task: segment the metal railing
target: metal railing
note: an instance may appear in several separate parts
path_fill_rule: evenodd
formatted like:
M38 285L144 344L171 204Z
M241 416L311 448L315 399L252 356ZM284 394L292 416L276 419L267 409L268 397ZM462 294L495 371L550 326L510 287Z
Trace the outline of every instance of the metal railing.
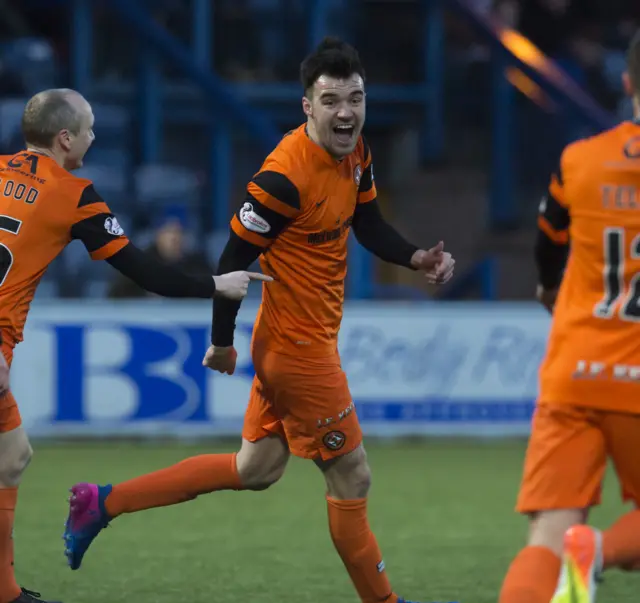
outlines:
M424 0L423 82L409 85L370 85L367 90L372 103L410 104L418 107L422 118L416 125L420 128L420 148L423 161L442 157L446 133L444 113L445 43L444 13L448 11L465 20L491 49L491 59L493 99L491 185L487 201L488 226L513 223L516 207L513 191L514 99L516 92L509 74L516 70L557 101L573 118L586 122L598 130L613 124L613 118L605 112L565 74L543 56L532 52L526 40L490 21L461 0ZM213 40L213 17L211 0L192 0L191 47L187 47L154 20L139 0L111 0L106 4L145 41L144 50L136 59L140 66L136 93L140 107L138 124L142 162L154 162L158 157L163 126L162 81L158 67L160 59L167 60L208 95L210 143L209 174L212 181L210 203L214 226L220 227L228 222L228 200L231 196L233 165L230 123L244 128L266 154L276 145L281 135L276 118L260 108L261 103L290 103L300 98L299 84L290 82L234 84L225 81L212 72ZM71 85L90 96L93 82L92 58L94 43L92 0L73 0ZM358 298L372 297L376 292L371 257L358 245L353 245L350 256L350 296ZM309 0L307 34L309 47L315 45L329 30L327 3L320 0ZM477 273L492 282L485 262L478 265ZM360 2L352 0L349 10L356 10ZM483 287L485 293L495 290L492 285Z

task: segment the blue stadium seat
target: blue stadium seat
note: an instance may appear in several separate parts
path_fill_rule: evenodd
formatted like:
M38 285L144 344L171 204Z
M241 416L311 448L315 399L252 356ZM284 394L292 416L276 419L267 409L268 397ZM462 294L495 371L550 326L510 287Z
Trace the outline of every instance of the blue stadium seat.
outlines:
M96 299L103 299L107 297L108 290L110 285L110 281L106 279L99 279L95 280L89 281L87 286L84 291L86 297Z
M0 144L4 149L20 131L21 121L22 116L27 99L21 98L7 98L0 101Z
M45 300L52 299L58 297L58 286L56 281L52 280L47 280L43 279L39 284L37 288L34 296L34 300Z
M76 276L88 269L92 262L92 261L83 244L79 241L72 241L65 249L60 256L60 259L63 265L65 273Z
M210 261L217 264L221 254L229 238L229 232L226 228L225 230L217 230L207 236L205 244L205 252Z
M130 170L133 163L129 148L125 145L121 147L111 146L105 146L99 138L91 148L85 159L85 164L90 166L96 164L119 170L126 174Z
M139 167L134 174L134 182L137 198L144 204L155 204L162 205L177 203L193 206L197 204L200 198L201 190L201 183L196 173L186 168L180 166L161 164L148 164Z
M25 37L10 41L3 46L2 57L10 69L21 77L28 94L30 96L42 90L57 87L58 77L58 69L54 49L51 43L47 39Z
M129 111L121 106L102 103L92 103L92 109L95 117L94 130L97 142L101 142L101 139L107 139L116 143L127 138L130 133L131 120L131 115Z
M82 178L86 178L92 181L96 190L104 199L114 212L133 210L133 205L135 201L133 194L127 194L129 190L127 174L125 170L111 165L107 165L88 162L89 163L78 170L74 171L74 175Z
M153 228L148 228L136 232L135 235L134 241L133 241L136 246L144 250L148 248L153 244L156 234L156 230Z

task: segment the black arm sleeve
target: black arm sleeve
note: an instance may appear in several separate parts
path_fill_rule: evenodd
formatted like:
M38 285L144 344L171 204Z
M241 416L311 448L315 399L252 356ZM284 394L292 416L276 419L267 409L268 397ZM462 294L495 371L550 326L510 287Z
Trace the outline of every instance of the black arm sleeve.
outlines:
M411 259L413 255L419 248L405 240L384 218L381 213L378 202L374 199L373 201L357 204L352 225L357 240L369 251L384 261L406 267L411 268Z
M539 284L548 290L557 288L561 282L566 264L569 250L569 237L570 215L568 209L561 204L550 192L543 197L539 210L539 228L534 250L534 255L538 273Z
M556 288L560 285L566 264L569 248L568 244L558 244L553 241L540 229L537 235L534 252L538 275L539 283L547 290L551 290Z
M215 283L212 276L197 276L189 275L169 265L159 261L136 247L132 243L128 243L125 247L106 260L112 266L147 291L166 297L177 298L213 298L215 291Z
M237 315L242 301L219 297L215 297L213 305L212 336L212 344L216 346L225 347L233 345L234 334ZM236 271L246 270L262 253L263 249L246 241L231 231L229 239L221 255L218 266L218 275Z

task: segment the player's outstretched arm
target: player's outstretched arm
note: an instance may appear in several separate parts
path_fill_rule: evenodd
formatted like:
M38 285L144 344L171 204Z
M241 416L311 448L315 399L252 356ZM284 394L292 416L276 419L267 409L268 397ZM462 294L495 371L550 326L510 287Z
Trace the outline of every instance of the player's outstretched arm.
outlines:
M444 252L443 242L428 250L423 250L405 240L383 217L376 199L367 202L358 204L354 214L353 227L356 238L366 249L384 261L416 270L424 271L429 281L435 284L444 284L452 277L455 263L450 253Z
M71 215L69 233L71 239L82 241L93 260L105 260L117 270L147 291L166 297L187 297L209 299L215 296L241 300L247 293L250 280L272 280L261 274L250 273L243 270L217 276L194 276L187 274L139 249L129 241L117 219L92 184L80 179L73 179L72 184L84 183L76 207Z
M250 280L272 280L263 275L239 271L218 276L195 276L189 275L141 250L131 243L108 206L89 182L81 191L77 205L71 217L70 238L82 241L93 260L104 260L145 290L161 296L173 298L198 298L211 299L214 295L234 299L242 299L247 293ZM73 183L86 182L81 180L72 180Z
M189 275L141 250L129 242L126 246L105 260L112 266L147 291L164 297L175 298L200 298L209 299L215 296L238 300L246 296L250 280L272 280L264 275L242 271L238 271L218 276L194 275Z

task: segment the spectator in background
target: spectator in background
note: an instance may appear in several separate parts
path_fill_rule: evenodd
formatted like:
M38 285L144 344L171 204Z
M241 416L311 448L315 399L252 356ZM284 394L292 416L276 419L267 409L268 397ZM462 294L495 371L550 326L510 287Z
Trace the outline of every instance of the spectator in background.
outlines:
M215 274L214 268L202 252L189 252L185 240L187 235L186 218L179 208L172 208L162 214L156 226L157 230L154 242L148 249L150 253L159 259L175 266L188 273L196 275L201 273L208 275ZM108 293L109 298L131 298L148 297L152 295L136 285L132 280L118 273Z

